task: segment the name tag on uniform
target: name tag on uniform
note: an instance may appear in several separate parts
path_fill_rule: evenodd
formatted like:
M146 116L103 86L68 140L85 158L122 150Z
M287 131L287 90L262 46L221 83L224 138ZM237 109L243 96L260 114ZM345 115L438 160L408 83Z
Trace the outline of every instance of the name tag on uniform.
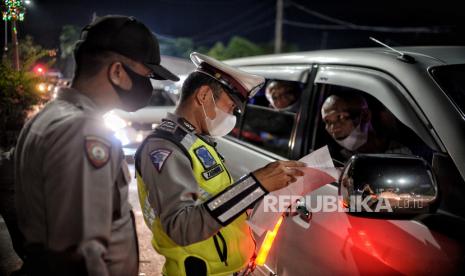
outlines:
M224 171L222 166L220 164L216 164L215 166L208 170L203 172L202 175L205 180L208 180L213 178L218 175Z

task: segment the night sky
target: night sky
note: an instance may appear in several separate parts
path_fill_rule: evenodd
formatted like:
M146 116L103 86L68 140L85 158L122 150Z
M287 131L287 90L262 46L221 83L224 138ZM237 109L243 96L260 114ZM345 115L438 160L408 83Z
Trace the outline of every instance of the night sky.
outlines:
M145 23L156 33L161 36L174 38L179 37L188 37L193 39L196 46L211 46L217 41L227 42L231 36L240 35L258 43L272 42L274 36L275 0L199 0L195 1L179 0L126 1L118 0L79 0L54 1L48 0L33 0L33 6L28 9L25 21L19 24L20 37L30 33L38 43L50 48L59 48L58 39L62 25L67 24L82 26L90 21L94 12L98 15L113 14L133 15ZM367 36L373 36L394 46L400 45L445 44L465 45L465 26L463 10L451 0L431 1L406 0L402 1L355 1L345 0L303 1L295 0L291 2L285 0L284 19L288 21L317 25L318 29L297 27L285 24L283 28L284 41L295 44L302 50L310 50L324 48L332 48L374 46ZM365 27L377 26L403 28L408 27L426 27L441 33L403 33L379 32L372 30L359 30L360 26ZM305 9L317 12L322 16L312 15L294 5L302 5ZM329 30L335 26L353 26L344 30Z

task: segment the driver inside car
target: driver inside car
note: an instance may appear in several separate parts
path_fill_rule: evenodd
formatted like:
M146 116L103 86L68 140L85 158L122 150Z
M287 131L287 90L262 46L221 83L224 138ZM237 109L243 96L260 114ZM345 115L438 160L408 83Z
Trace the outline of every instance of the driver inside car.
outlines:
M372 112L369 108L367 102L363 96L352 94L350 95L330 95L323 103L321 110L322 119L325 124L325 128L327 132L332 138L341 148L338 153L342 157L343 161L347 161L351 156L357 153L389 153L412 154L411 150L399 142L384 136L378 134L373 127L371 122Z

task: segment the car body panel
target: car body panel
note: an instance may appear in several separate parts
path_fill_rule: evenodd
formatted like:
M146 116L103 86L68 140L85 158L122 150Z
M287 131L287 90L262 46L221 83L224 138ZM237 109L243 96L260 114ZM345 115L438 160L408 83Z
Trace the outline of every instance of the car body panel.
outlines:
M261 151L259 148L252 145L246 145L242 143L237 139L229 137L225 138L217 138L217 148L220 153L225 157L227 166L234 180L236 180L254 170L264 166L270 162L282 157L276 155L270 152L259 156L257 156L257 152Z
M452 274L459 265L464 252L455 242L440 234L430 231L421 221L370 219L349 215L343 212L314 212L309 230L302 228L290 219L286 219L283 223L274 248L275 253L271 253L269 266L280 275L306 275L310 274L323 275L355 275L399 275ZM317 196L337 196L337 189L334 185L328 184L313 192L311 196L313 208L318 208ZM276 252L286 252L286 254L276 254Z
M279 275L337 275L344 274L348 275L397 274L407 275L442 274L446 275L456 273L459 266L463 261L464 249L453 240L442 234L431 230L420 221L402 220L369 219L350 215L344 212L313 212L310 229L304 229L288 217L284 220L267 261L268 267ZM235 179L265 165L270 162L279 159L286 159L250 145L245 146L233 138L218 138L218 150L225 156L227 166ZM338 196L338 191L336 186L328 184L310 193L310 201L307 206L315 209L322 208L317 196ZM257 270L256 274L261 275L259 271L267 272L263 270ZM260 236L255 238L260 241Z

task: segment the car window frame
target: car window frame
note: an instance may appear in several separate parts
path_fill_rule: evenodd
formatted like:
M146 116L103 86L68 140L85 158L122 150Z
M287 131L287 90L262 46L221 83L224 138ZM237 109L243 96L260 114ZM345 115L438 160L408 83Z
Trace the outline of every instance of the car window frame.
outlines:
M275 109L259 105L249 104L248 103L247 107L241 117L239 132L236 138L244 143L248 143L264 150L264 151L273 153L282 158L289 158L294 143L292 139L293 139L296 127L297 119L297 113L275 110ZM288 144L286 148L282 147L286 152L284 156L278 153L255 144L251 142L243 137L244 129L248 116L249 118L249 113L253 108L255 112L267 112L273 115L272 117L276 120L278 116L289 117L293 117L293 124L287 143ZM263 131L263 128L258 128L259 131Z
M230 140L253 149L267 156L280 157L280 159L294 159L299 156L299 155L302 150L302 144L306 139L300 135L298 135L301 131L302 125L305 121L306 113L301 111L305 111L304 104L307 100L311 91L308 84L313 80L317 67L315 67L311 64L284 64L282 65L247 65L241 66L238 68L244 71L262 76L268 79L276 79L288 81L297 81L303 84L300 107L297 113L292 131L290 135L289 142L288 157L281 156L240 139L240 134L242 131L244 123L244 118L243 114L247 113L248 104L244 106L244 110L238 120L238 124L239 132L238 136L225 136L225 139Z
M396 79L384 72L374 69L365 67L337 65L320 65L314 83L314 87L318 84L339 85L362 91L372 96L384 104L386 108L390 110L397 119L410 128L433 150L438 151L445 151L442 144L438 142L437 134L432 129L427 127L429 124L427 120L420 111L420 109L416 104L402 85ZM347 76L357 76L364 78L371 77L374 83L381 85L383 83L396 93L386 93L386 91L380 92L373 88L367 90L367 85L353 80L347 81L349 78ZM399 117L399 112L395 112L392 107L398 108L396 104L390 105L386 105L390 102L396 102L405 108L403 115ZM310 144L314 146L315 139ZM346 77L341 75L346 74Z

